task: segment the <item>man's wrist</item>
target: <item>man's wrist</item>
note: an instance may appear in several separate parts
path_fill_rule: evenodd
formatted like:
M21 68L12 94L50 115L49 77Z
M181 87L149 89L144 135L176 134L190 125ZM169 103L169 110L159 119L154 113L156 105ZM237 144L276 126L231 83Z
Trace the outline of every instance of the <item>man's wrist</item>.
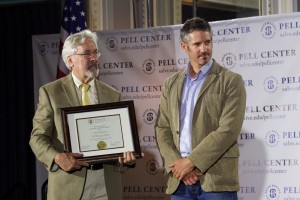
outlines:
M53 162L50 168L50 171L53 172L54 172L58 171L59 167L59 165Z

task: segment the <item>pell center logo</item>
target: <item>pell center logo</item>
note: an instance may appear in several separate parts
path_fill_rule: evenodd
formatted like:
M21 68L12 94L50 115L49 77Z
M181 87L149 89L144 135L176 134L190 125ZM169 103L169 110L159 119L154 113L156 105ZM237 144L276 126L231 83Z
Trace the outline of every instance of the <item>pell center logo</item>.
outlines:
M273 185L269 185L265 190L265 194L267 199L270 200L278 200L280 196L280 190L278 186L271 184Z
M109 51L113 52L117 50L118 41L116 37L112 36L108 36L110 37L107 37L106 42L106 47Z
M222 58L222 62L225 67L229 69L230 69L234 68L236 64L236 60L237 60L235 55L231 53L225 53Z
M266 22L262 25L261 29L261 33L264 38L269 39L273 38L275 36L276 32L276 26L271 22Z
M151 75L155 70L155 63L152 59L149 59L145 60L142 67L144 72L145 73L149 75Z
M265 139L266 144L272 147L278 146L277 145L279 142L279 135L276 131L272 130L270 131L266 134Z
M154 124L156 120L157 114L155 110L150 108L150 109L145 110L143 114L143 120L146 124L151 125L153 125Z
M43 42L38 43L38 50L41 56L42 55L46 55L48 53L49 47L48 43L43 41Z
M267 77L264 81L264 87L265 91L269 93L273 93L277 90L278 86L278 81L275 77L271 76Z
M146 169L148 173L152 175L156 175L159 171L160 165L159 167L159 163L154 159L152 159L148 161L146 165Z

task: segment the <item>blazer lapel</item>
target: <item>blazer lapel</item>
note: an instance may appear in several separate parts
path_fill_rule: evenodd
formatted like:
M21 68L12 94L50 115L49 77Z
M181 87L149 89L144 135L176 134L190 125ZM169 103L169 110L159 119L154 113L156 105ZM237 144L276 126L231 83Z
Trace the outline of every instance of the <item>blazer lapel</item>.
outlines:
M76 87L72 77L71 72L66 78L64 82L62 84L62 88L65 92L67 98L71 105L72 106L80 106L80 101L79 101L77 93L75 87Z
M98 103L101 104L106 103L110 100L107 99L107 95L106 90L101 89L102 87L99 81L95 79L95 87L97 92L98 98Z
M213 82L220 70L218 69L220 69L218 64L214 61L212 65L212 69L211 70L206 78L205 82L204 82L202 87L199 93L197 99L197 103L199 99L204 92L205 91L206 91Z
M177 106L178 107L174 108L174 116L177 120L178 121L176 129L179 133L180 127L180 115L181 105L182 91L184 83L185 76L186 70L183 70L178 76L176 82L175 80L177 92Z
M177 79L179 79L175 82L177 83L176 88L177 86L177 92L178 106L180 106L181 101L182 91L184 83L185 75L186 70L183 70L185 71L181 71L183 72L179 74Z

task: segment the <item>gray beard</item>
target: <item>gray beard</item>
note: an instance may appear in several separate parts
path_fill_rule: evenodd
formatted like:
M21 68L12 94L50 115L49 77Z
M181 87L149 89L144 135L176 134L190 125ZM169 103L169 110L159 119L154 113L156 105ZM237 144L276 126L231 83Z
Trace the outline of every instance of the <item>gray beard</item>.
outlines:
M99 74L99 70L98 67L96 71L89 70L85 72L85 75L91 78L96 78Z

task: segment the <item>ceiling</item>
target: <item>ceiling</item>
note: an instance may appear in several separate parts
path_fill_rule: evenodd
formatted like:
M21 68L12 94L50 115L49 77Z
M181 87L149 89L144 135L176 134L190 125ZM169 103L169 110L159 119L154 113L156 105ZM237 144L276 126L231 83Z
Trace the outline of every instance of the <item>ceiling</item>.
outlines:
M6 5L19 4L30 3L34 2L38 2L53 1L60 1L58 0L0 0L0 5Z
M208 8L218 10L233 11L237 11L241 9L259 9L259 4L260 0L188 0L182 0L182 4L185 5L190 5L192 6L194 2L195 1L196 4L198 8ZM17 4L27 3L32 2L55 1L59 1L57 0L0 0L0 5Z

